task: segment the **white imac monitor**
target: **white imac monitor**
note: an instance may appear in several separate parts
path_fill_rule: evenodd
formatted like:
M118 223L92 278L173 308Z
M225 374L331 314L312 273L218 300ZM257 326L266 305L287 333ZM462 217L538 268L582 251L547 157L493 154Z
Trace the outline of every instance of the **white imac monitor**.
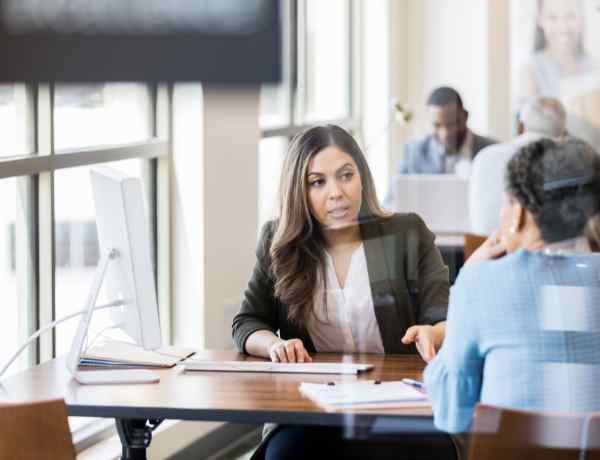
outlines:
M91 177L96 215L99 245L101 258L95 280L88 300L87 311L81 321L68 358L68 367L79 381L79 375L94 378L90 371L76 373L81 353L99 290L105 282L108 301L123 301L113 317L127 334L139 345L145 349L156 349L161 347L161 335L155 282L152 262L149 224L145 214L144 192L141 180L127 175L107 167L96 167L91 172ZM133 375L133 370L126 371L98 371L98 378L102 379L109 372L115 372L117 379L128 380L120 374L129 373ZM85 383L106 383L104 382L81 382Z
M469 212L468 199L469 179L457 176L442 174L418 175L398 175L393 189L393 210L399 212L413 212L418 214L425 222L431 231L437 234L460 234L469 232Z

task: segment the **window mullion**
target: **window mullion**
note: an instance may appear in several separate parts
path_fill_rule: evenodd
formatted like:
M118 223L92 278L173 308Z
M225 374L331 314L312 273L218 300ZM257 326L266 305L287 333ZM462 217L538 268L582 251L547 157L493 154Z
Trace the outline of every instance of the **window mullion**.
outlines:
M364 51L362 47L363 42L362 37L363 32L361 8L364 4L356 0L349 0L348 9L349 7L349 27L348 40L349 46L348 50L349 54L349 77L350 81L348 98L349 102L349 116L358 126L359 138L364 140L362 124L360 121L362 110L362 64Z
M307 0L295 0L295 8L292 9L293 13L293 22L294 26L292 30L295 42L293 45L296 55L295 55L293 72L295 76L294 80L295 84L295 100L293 125L303 124L306 112L307 82L307 40L308 34L306 17L307 11Z
M156 168L156 186L155 190L156 216L156 253L157 269L156 273L157 291L163 343L171 343L172 337L171 319L172 315L171 282L171 235L170 190L171 184L170 179L172 155L172 92L173 86L169 84L160 84L157 89L155 111L155 136L162 140L167 141L169 146L167 155L158 158Z
M16 176L17 194L15 229L21 229L20 236L15 238L15 265L17 280L17 308L21 314L16 315L19 321L18 328L18 336L22 342L38 328L37 275L37 198L34 178L30 175ZM36 137L35 128L35 96L34 89L31 85L15 84L15 95L18 118L25 120L24 129L19 135L27 152L34 152L36 147L35 142ZM28 366L38 363L38 352L37 348L29 348L26 352L26 361Z
M55 320L55 277L54 212L54 175L52 171L40 173L38 177L38 285L38 312L39 328ZM53 88L51 84L45 83L38 85L36 119L37 149L38 155L53 155ZM55 353L55 331L39 338L39 361L43 362L53 358Z

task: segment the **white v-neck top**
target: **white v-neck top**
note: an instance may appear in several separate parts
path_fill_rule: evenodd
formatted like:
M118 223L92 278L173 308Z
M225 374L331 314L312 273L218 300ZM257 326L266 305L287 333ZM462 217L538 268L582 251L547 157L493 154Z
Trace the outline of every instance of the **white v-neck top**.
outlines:
M331 256L326 251L326 261L325 274L327 282L326 307L323 301L323 285L322 280L317 281L321 287L317 289L314 299L314 309L307 323L308 332L317 352L359 352L384 354L384 349L378 324L375 315L365 253L363 243L353 252L344 287L340 287Z

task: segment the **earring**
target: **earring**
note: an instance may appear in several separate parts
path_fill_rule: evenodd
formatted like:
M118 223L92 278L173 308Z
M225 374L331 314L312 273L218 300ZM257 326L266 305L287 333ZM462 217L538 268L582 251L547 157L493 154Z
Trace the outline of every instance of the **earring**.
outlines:
M515 234L517 231L517 226L514 222L509 228L509 232L512 234Z

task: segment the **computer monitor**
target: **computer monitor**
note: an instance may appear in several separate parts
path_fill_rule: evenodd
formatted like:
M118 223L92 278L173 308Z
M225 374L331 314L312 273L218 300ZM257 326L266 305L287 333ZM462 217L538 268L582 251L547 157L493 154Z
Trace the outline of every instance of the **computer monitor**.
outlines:
M468 194L469 180L460 176L441 174L410 174L397 176L393 191L393 210L399 212L413 212L418 214L425 222L431 231L437 234L460 234L469 232L469 217Z
M72 373L76 373L90 320L101 285L105 282L109 301L122 301L123 305L116 310L116 319L126 333L139 345L146 349L156 349L161 347L161 335L155 282L152 261L149 224L145 212L143 186L141 180L107 167L96 167L91 172L91 177L101 258L96 278L91 289L87 312L82 318L68 358L68 366Z

